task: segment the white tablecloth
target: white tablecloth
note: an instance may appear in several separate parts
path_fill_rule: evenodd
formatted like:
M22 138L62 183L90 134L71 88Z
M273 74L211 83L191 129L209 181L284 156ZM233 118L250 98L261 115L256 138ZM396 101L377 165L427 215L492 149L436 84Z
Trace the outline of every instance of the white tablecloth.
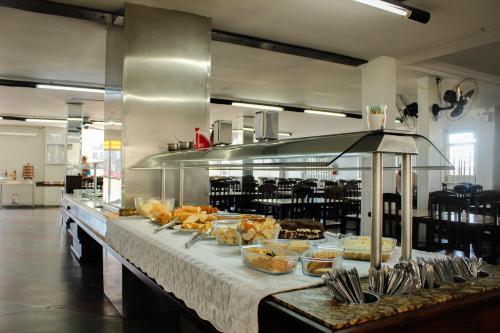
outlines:
M220 331L231 333L258 333L258 306L260 301L268 295L284 291L315 286L321 283L320 279L303 275L299 266L294 274L274 276L256 271L243 266L238 246L218 246L215 241L203 240L186 249L184 245L191 235L169 230L153 234L154 226L143 219L129 217L108 221L106 240L111 247L152 278L167 291L171 292L202 318L209 321Z
M110 220L107 225L106 240L111 247L154 280L167 291L171 292L202 318L209 321L220 331L230 333L258 333L258 306L260 301L267 296L279 292L316 286L322 283L320 278L304 276L299 265L294 274L280 275L270 275L253 270L244 266L237 246L218 246L215 241L205 240L198 242L187 250L183 244L190 238L190 234L184 234L177 231L167 230L154 234L152 230L156 227L140 217L129 217ZM369 262L344 260L344 268L356 266L361 276L367 276ZM392 265L398 261L400 249L396 249L388 264ZM413 256L429 257L436 255L415 250Z

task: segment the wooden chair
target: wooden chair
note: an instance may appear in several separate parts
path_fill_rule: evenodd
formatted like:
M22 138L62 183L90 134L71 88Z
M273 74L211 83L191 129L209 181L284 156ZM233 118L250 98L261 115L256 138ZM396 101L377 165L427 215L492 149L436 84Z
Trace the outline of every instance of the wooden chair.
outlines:
M291 208L290 206L289 217L293 219L302 218L311 218L315 217L315 213L312 208L314 190L310 186L297 185L292 188Z
M383 193L383 236L395 238L399 240L401 235L401 195L397 193Z
M474 213L483 217L483 219L490 216L492 223L490 224L475 224L470 226L471 231L472 245L475 253L477 257L486 256L491 263L495 264L497 259L497 244L500 240L499 220L500 208L500 191L488 190L489 191L484 191L477 196L474 208Z
M256 206L253 201L253 200L257 199L258 195L258 184L252 179L247 179L243 178L241 189L241 199L239 200L237 210L243 213L256 213Z
M278 197L281 198L290 198L291 196L291 191L293 186L294 186L293 182L290 181L286 179L280 179L277 186L278 186Z
M462 219L462 213L464 209L464 199L456 196L438 196L433 198L430 203L431 211L430 210L431 221L429 230L432 234L432 250L445 248L449 251L456 250L462 250L467 257L470 252L470 244L469 239L466 233L466 225ZM445 246L443 240L447 241Z
M325 231L329 227L338 228L340 229L340 233L345 234L346 232L346 225L343 213L344 199L344 193L342 188L338 186L325 187L324 199L324 203L322 209L322 219ZM330 224L326 222L331 222Z
M277 198L277 186L271 183L264 183L258 187L258 195L259 199L270 200L276 200ZM273 215L271 216L277 217L279 212L277 208L272 206L259 205L258 210L259 214L269 215Z
M471 187L471 196L470 201L471 199L471 205L475 205L477 201L477 197L482 193L483 189L484 188L480 185L476 184Z
M210 195L210 204L215 207L221 210L226 210L230 208L230 196L229 198L230 190L230 185L225 181L218 180L211 182Z

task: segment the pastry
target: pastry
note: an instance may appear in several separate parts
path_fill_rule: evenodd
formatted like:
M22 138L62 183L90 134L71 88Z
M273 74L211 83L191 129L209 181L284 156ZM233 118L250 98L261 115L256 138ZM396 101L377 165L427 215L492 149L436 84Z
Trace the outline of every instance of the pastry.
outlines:
M284 239L300 239L315 240L324 238L323 235L324 229L322 224L318 221L310 219L294 219L292 220L286 220L280 223L281 229L279 236L279 238Z

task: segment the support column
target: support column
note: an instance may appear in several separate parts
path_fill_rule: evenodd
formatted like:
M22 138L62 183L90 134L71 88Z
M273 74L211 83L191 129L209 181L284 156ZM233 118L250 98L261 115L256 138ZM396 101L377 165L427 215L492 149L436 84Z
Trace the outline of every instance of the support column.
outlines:
M372 175L373 179L372 190L372 217L371 246L370 267L378 270L381 268L382 256L382 245L383 211L383 200L382 196L383 176L383 158L382 153L372 153Z
M402 157L401 174L402 188L402 209L401 228L402 226L401 235L401 256L400 260L407 261L411 259L412 247L412 199L413 195L412 172L412 162L410 154L404 154Z
M426 137L439 146L439 144L442 140L438 138L436 141L433 137L436 131L441 132L434 128L439 125L432 120L431 110L432 104L439 103L439 99L437 91L437 87L436 78L432 77L422 77L417 80L418 93L417 100L419 111L417 122L417 133ZM427 209L428 205L428 193L437 190L441 189L441 176L439 171L431 172L423 170L417 173L417 207L420 209ZM419 146L419 154L416 159L416 165L428 165L431 163L429 153L428 146Z
M493 180L492 189L500 190L500 107L496 107L494 116L495 128L493 151L494 151L493 162Z
M362 84L362 99L363 129L367 130L368 128L365 109L368 104L384 104L388 106L387 111L386 129L395 129L396 109L396 59L391 57L382 56L371 60L367 63L361 66ZM362 199L361 204L362 208L361 223L361 234L368 235L370 232L371 219L368 215L372 210L371 204L372 202L372 176L370 171L361 171L362 185ZM381 188L381 192L395 192L395 172L392 170L386 172L383 185ZM363 167L371 167L371 157L361 158L360 165ZM385 161L390 163L393 157L387 157Z

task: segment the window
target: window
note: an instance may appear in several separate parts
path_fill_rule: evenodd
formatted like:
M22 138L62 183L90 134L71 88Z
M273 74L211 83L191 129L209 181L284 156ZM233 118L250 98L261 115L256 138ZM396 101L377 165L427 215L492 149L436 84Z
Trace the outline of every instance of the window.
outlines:
M475 176L475 147L476 141L474 132L453 132L448 134L448 154L450 162L455 166L455 170L450 170L449 176Z

